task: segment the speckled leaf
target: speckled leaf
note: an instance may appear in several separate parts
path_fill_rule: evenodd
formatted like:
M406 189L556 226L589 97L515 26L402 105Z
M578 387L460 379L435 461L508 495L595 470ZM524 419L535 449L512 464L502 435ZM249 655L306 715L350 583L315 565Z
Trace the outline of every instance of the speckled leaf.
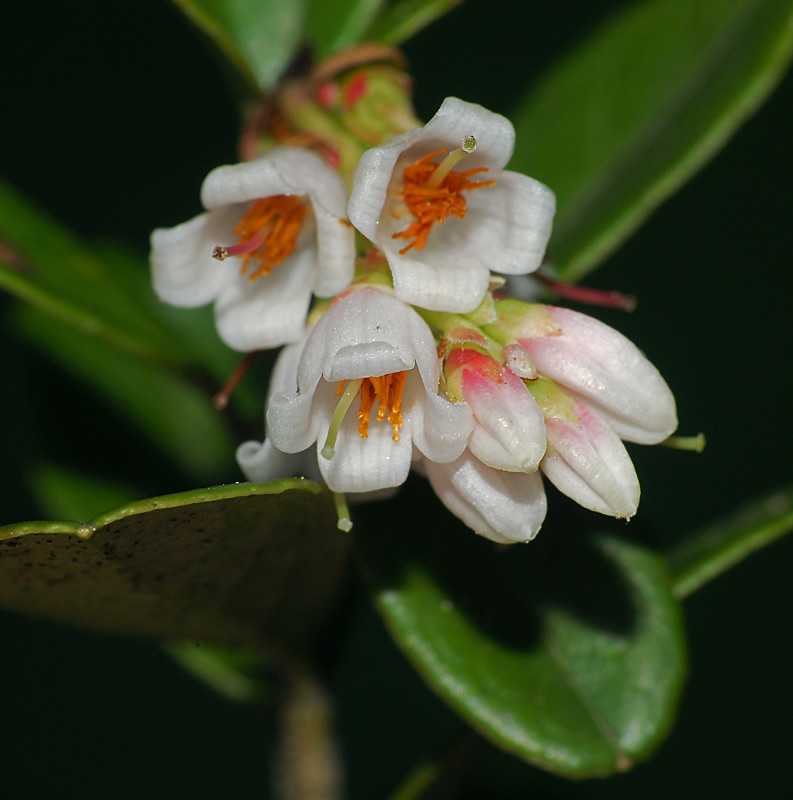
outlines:
M173 0L176 4L195 25L205 33L252 89L266 90L271 88L289 62L301 38L305 9L305 0L196 0Z
M635 760L646 757L657 745L671 725L685 670L685 659L679 607L672 596L665 561L645 549L613 538L598 538L593 546L576 537L554 536L553 548L536 543L499 550L467 531L422 530L407 525L400 530L355 539L371 577L378 608L396 640L432 688L482 734L498 746L547 769L570 776L604 775L629 768Z
M793 49L793 2L789 0L647 0L629 5L546 74L511 114L517 130L517 150L510 166L544 181L557 193L558 209L549 251L563 277L572 281L591 271L659 205L709 159L761 103L788 67Z
M234 484L141 501L102 515L82 524L71 522L30 522L0 528L0 604L7 608L77 626L104 631L161 638L201 640L221 644L256 646L275 641L298 642L304 639L327 610L345 562L348 537L335 529L335 515L329 494L315 483L295 479L266 484Z

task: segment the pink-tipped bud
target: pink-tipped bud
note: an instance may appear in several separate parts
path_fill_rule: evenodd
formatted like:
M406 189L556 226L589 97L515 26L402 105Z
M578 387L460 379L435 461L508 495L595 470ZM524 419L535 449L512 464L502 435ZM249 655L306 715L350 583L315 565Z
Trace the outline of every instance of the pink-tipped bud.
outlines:
M545 451L546 443L543 414L521 380L508 368L489 355L471 347L452 347L445 358L444 367L447 393L453 401L465 400L473 412L476 424L468 444L471 452L486 465L510 472L535 472Z

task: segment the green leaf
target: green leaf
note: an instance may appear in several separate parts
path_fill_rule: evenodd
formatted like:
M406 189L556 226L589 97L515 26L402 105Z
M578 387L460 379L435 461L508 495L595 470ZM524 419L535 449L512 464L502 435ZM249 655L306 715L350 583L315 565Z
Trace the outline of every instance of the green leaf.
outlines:
M399 46L426 27L459 5L462 0L398 0L389 5L374 22L366 33L366 38L393 46Z
M631 4L572 52L539 82L514 112L518 148L510 166L548 184L557 193L558 209L549 252L564 280L577 280L592 270L659 205L720 149L745 119L761 104L788 66L793 48L793 3L789 0L649 0Z
M756 551L770 544L793 530L793 488L775 492L734 512L730 516L703 529L682 542L668 557L674 575L673 591L678 598L685 598Z
M328 492L310 481L288 480L265 484L242 484L222 486L140 501L101 515L87 522L29 522L0 528L0 604L13 610L95 630L162 638L186 639L245 646L302 642L326 612L343 569L349 538L336 530L332 501Z
M208 36L252 90L266 91L272 87L289 63L301 38L305 12L305 0L173 0L176 4L194 24Z
M18 306L11 316L11 322L20 334L85 383L87 393L95 392L127 419L174 464L196 480L216 480L236 469L233 464L235 444L222 416L211 404L209 392L204 392L180 375L157 365L148 364L101 341L84 336L79 331L27 306Z
M63 466L53 463L40 463L29 471L27 482L40 510L49 516L65 519L86 519L96 514L99 510L118 506L139 495L131 487L122 485L104 476L87 474L70 467Z
M156 301L151 290L148 266L131 259L100 257L78 241L68 231L24 199L9 186L0 182L0 240L5 246L0 249L0 286L41 311L79 330L82 334L106 342L121 351L149 361L171 364L194 360L193 354L181 347L167 326L158 319L152 309Z
M178 642L164 645L164 650L187 671L207 684L224 697L235 702L262 703L271 696L267 675L270 662L260 651L244 648L233 648L194 642Z
M539 766L569 776L605 775L629 768L633 761L647 756L664 736L673 718L685 670L685 658L679 607L672 595L666 564L660 557L636 545L603 536L591 546L577 537L554 536L553 547L530 545L499 550L467 531L421 530L405 521L400 530L355 538L374 587L377 605L398 644L430 685L479 732L495 744Z
M383 0L336 0L332 3L325 0L308 0L306 32L307 38L315 47L315 56L325 57L342 49L358 43L364 39L364 34L383 4Z

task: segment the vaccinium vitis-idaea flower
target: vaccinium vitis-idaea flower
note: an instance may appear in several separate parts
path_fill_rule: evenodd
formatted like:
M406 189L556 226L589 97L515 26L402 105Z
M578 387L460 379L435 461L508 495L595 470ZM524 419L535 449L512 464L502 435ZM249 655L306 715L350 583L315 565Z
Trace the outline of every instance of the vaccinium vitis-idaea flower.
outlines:
M399 485L408 477L414 445L427 459L446 463L462 455L474 424L470 409L465 403L453 404L438 395L440 370L435 341L428 326L415 311L389 293L370 287L354 288L336 298L308 334L297 368L295 392L272 395L267 410L267 437L278 450L289 453L300 453L316 441L317 460L323 478L333 492L366 492ZM346 412L358 400L358 415Z
M155 230L151 238L151 260L155 291L162 300L180 307L197 307L214 301L218 333L231 348L244 351L274 347L301 338L312 292L321 297L333 296L351 284L354 268L354 233L346 219L346 191L341 178L312 151L281 146L252 161L213 169L202 185L201 198L206 212L174 228Z
M467 313L478 306L488 289L491 270L509 275L533 272L541 263L550 234L556 197L546 186L526 176L503 169L514 151L514 129L507 119L476 105L448 97L434 117L423 127L399 136L363 154L357 169L347 212L353 225L385 253L393 275L394 290L399 299L426 309Z

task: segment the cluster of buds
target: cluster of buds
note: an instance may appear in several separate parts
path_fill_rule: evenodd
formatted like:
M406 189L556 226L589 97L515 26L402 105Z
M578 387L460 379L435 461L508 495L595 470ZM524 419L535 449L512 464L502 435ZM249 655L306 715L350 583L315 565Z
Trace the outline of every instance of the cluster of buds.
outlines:
M657 371L627 338L590 317L565 309L493 296L508 275L530 275L543 261L555 209L553 191L532 178L505 169L514 149L514 129L506 117L451 97L425 126L416 122L405 98L406 84L382 66L372 71L357 67L339 77L286 87L276 138L264 152L242 163L213 170L202 187L203 214L179 226L153 232L151 258L155 291L167 302L188 308L214 302L219 335L232 348L247 352L284 345L273 374L266 409L266 439L241 444L237 458L248 480L265 481L296 473L320 477L338 497L398 488L413 466L425 474L442 502L474 531L502 543L531 540L539 530L547 508L541 475L587 509L627 519L636 512L640 486L622 440L650 444L664 440L677 428L674 397ZM285 117L310 120L313 130L283 132ZM350 527L346 504L339 499L340 528Z

